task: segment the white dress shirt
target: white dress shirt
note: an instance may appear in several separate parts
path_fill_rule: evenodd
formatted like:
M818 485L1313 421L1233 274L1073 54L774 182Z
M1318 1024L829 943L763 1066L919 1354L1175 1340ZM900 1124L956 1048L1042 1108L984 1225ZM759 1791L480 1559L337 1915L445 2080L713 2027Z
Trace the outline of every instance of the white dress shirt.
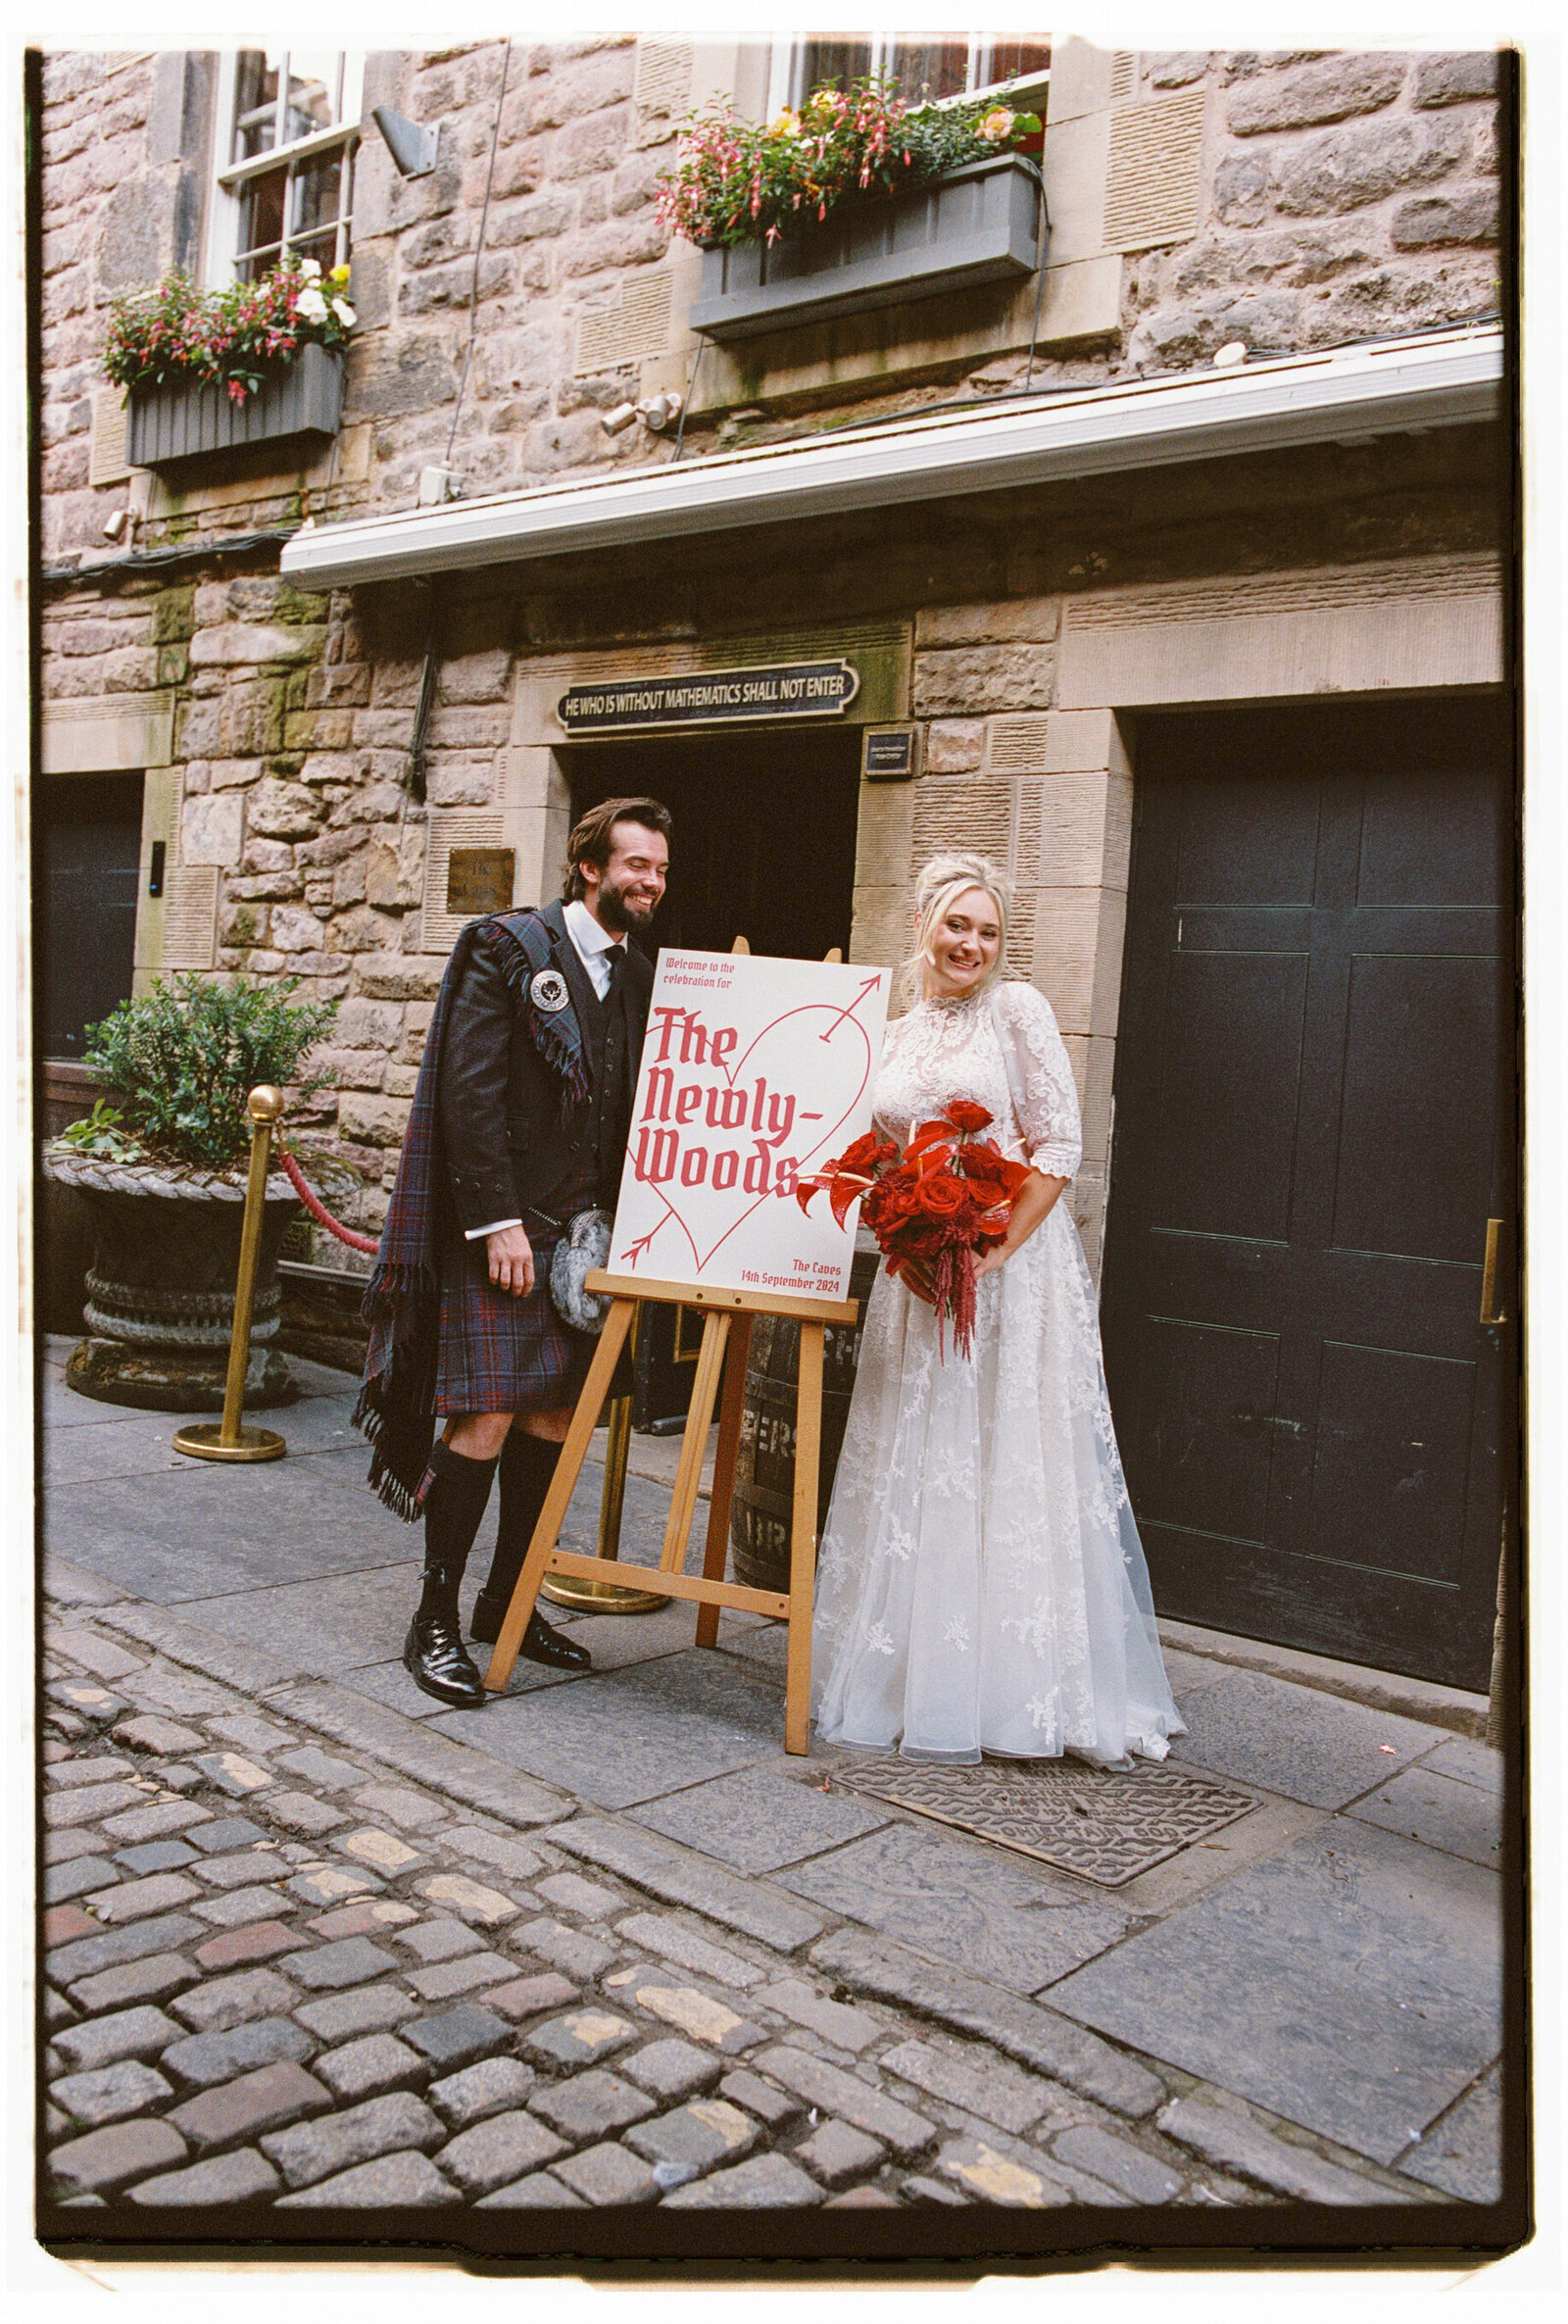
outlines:
M625 938L613 936L604 929L580 899L564 905L564 916L567 933L600 1000L608 995L612 974L612 952L624 948ZM520 1217L513 1216L466 1232L466 1240L475 1240L509 1226L521 1224Z

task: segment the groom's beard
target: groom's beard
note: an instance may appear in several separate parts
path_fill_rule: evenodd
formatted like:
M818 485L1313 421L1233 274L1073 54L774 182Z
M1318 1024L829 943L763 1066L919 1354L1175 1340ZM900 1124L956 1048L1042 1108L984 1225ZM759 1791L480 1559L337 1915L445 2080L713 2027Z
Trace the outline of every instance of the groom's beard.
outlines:
M602 884L598 901L598 917L608 932L618 936L647 927L654 909L651 905L630 910L620 889Z

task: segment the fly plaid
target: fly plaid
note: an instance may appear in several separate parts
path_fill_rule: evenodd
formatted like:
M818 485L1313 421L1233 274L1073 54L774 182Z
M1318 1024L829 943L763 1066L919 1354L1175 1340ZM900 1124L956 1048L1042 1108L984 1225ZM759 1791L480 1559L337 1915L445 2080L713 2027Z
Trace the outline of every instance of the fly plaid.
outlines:
M521 1019L539 1056L561 1079L563 1114L589 1094L588 1066L573 1011L542 1014L526 996L533 974L551 961L551 938L534 912L518 912L477 921L462 930L446 968L429 1027L394 1186L362 1312L371 1326L363 1384L352 1418L373 1447L368 1481L388 1507L408 1522L420 1514L420 1490L436 1429L443 1249L459 1235L450 1196L438 1099L440 1061L452 1000L477 943L491 949L509 985L522 997Z

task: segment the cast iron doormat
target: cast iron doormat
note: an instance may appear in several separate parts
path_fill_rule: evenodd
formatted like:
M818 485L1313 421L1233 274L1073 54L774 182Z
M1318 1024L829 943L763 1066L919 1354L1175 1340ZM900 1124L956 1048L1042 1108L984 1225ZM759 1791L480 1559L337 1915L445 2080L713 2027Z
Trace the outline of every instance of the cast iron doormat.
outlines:
M933 1818L1106 1887L1116 1887L1252 1811L1257 1803L1250 1795L1163 1764L1137 1760L1129 1770L1105 1771L1077 1762L939 1764L891 1755L833 1767L832 1783Z

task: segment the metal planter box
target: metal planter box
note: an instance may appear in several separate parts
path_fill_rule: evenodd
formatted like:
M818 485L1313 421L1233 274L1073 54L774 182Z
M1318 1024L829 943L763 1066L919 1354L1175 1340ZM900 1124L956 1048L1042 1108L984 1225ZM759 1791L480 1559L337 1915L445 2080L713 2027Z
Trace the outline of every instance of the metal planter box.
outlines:
M975 163L909 193L860 204L819 226L812 223L777 241L705 250L701 286L690 317L693 329L718 342L740 340L847 314L1032 273L1036 269L1041 187L1038 172L1030 161L1012 154Z
M126 455L130 466L159 469L202 455L304 435L331 437L337 432L344 396L343 359L340 352L308 343L286 370L266 381L258 393L236 406L220 385L185 382L130 391Z

